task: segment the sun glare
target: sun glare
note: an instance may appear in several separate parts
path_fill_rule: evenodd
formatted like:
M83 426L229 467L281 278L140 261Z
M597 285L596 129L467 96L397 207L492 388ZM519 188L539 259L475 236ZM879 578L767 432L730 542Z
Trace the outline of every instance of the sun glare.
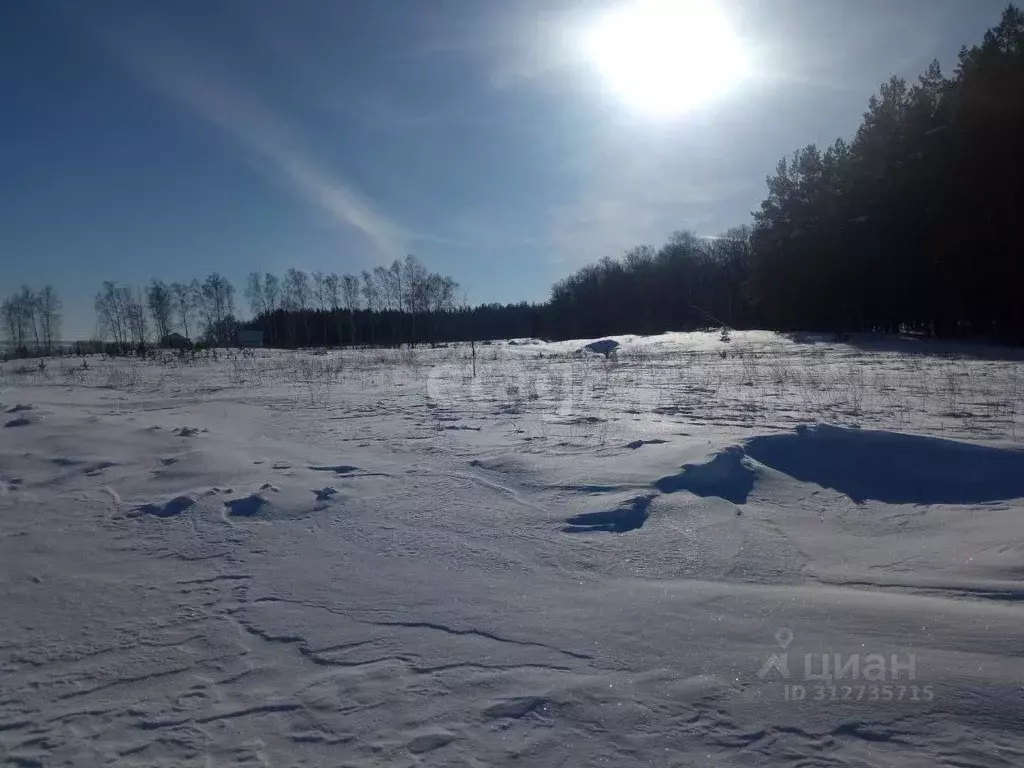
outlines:
M586 53L617 97L634 110L655 116L672 116L705 104L733 88L746 76L749 64L743 46L725 18L710 0L638 0L630 5L609 13L590 29L585 39Z

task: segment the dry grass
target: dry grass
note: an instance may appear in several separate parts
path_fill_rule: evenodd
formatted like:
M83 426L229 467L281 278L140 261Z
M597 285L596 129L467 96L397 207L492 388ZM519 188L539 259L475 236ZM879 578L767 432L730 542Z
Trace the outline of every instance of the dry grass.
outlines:
M500 422L519 434L572 444L601 445L615 436L617 422L644 422L654 430L681 424L731 425L754 429L789 428L798 423L819 422L1018 442L1024 392L1024 362L1018 359L986 359L982 356L917 354L901 349L868 351L845 345L797 344L777 336L767 342L736 332L729 342L694 333L694 342L625 344L613 359L572 354L570 346L477 346L476 377L469 344L451 344L446 347L328 351L220 351L219 355L178 356L166 353L147 360L91 358L86 364L68 361L43 371L25 364L0 366L0 383L10 385L52 385L150 391L167 395L226 388L257 397L266 392L289 393L297 405L319 408L371 407L393 402L391 410L418 411L439 429Z

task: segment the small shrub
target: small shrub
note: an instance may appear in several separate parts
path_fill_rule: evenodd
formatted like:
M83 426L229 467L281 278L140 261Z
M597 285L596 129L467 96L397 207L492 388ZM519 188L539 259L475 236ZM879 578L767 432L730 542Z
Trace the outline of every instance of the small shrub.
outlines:
M141 371L133 367L127 368L111 368L108 373L107 379L104 386L110 389L126 389L140 386L142 379Z

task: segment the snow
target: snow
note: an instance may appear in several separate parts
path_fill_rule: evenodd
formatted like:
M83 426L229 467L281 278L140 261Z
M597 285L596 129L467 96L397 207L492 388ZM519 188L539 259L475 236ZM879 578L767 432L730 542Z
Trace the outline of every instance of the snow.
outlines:
M861 337L845 342L734 331L726 344L714 332L619 338L618 360L575 355L585 341L478 346L475 378L468 344L435 349L218 353L217 359L51 361L44 372L0 367L0 412L18 428L0 428L0 757L16 766L222 766L1003 766L1024 765L1024 423L1024 361L1012 350Z

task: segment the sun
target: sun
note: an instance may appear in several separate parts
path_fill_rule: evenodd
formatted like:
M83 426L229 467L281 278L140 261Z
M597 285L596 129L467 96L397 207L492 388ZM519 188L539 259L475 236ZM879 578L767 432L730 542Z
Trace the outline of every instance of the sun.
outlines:
M725 18L710 0L637 0L630 5L611 12L596 23L584 37L585 55L598 69L608 86L620 100L636 111L655 116L677 115L708 103L738 85L747 75L749 66L744 47Z

